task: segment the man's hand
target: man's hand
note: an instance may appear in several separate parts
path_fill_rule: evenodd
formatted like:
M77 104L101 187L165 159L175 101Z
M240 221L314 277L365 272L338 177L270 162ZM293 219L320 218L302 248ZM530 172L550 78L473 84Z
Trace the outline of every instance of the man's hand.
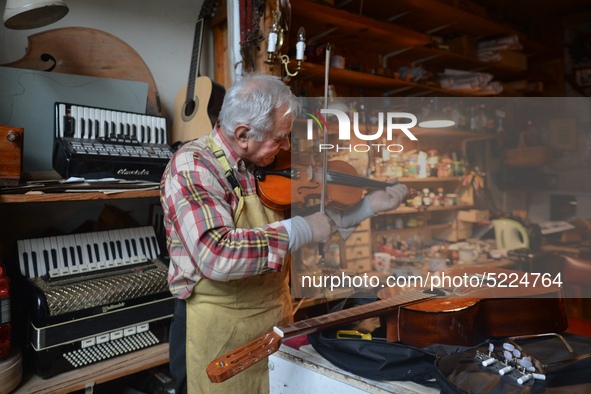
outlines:
M403 184L399 184L397 177L388 181L388 183L392 183L394 185L388 187L384 190L378 190L369 194L369 201L372 211L376 214L381 212L393 210L399 207L409 192L407 186Z
M318 212L304 217L304 218L312 230L312 239L311 243L324 243L324 251L327 252L332 238L332 228L330 219L324 213Z

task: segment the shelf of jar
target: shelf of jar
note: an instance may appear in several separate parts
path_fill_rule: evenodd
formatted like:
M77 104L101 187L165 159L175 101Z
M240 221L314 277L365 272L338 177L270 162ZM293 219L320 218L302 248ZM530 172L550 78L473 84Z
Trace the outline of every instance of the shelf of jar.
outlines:
M426 177L422 178L414 177L399 177L398 180L401 183L425 183L448 182L461 182L463 178L462 176L456 176L452 177ZM389 181L387 180L394 178L394 175L389 176L387 175L381 175L379 176L372 176L371 179L383 182Z
M456 205L434 206L427 206L429 207L422 206L418 208L402 206L395 210L382 212L377 215L383 215L402 214L424 212L428 212L441 211L454 210L469 209L474 207L474 205L468 204L458 204Z
M440 27L434 34L443 37L452 34L464 34L478 38L496 38L502 36L517 35L523 47L523 53L527 55L530 60L542 60L562 57L561 51L543 44L530 40L525 33L492 21L483 8L468 1L461 2L464 9L453 6L437 0L406 0L386 2L373 0L354 0L350 1L342 1L335 3L336 7L353 14L358 14L363 2L363 15L370 20L382 21L396 16L395 24L410 31L431 31L435 25ZM470 8L472 12L465 10ZM299 0L302 4L304 0Z
M429 93L437 93L438 97L446 96L473 97L493 96L498 95L494 92L479 92L452 90L444 89L435 85L429 85L416 83L396 78L331 67L330 66L329 77L330 84L362 88L370 90L375 90L387 93L391 96L395 96L396 94L428 96ZM325 65L303 62L298 75L299 78L304 78L309 79L315 82L323 82L325 73ZM291 61L292 67L295 67L295 61Z
M160 196L160 190L136 190L134 191L130 191L114 193L91 192L85 193L38 193L16 194L0 194L0 203L21 203L44 202L71 201L99 200L106 199L120 199L135 198L158 197Z
M398 233L414 231L433 230L437 230L448 229L452 227L452 223L445 223L441 224L436 224L428 225L413 227L408 227L400 229L380 230L372 230L371 232L372 236L377 236L386 235L394 233Z

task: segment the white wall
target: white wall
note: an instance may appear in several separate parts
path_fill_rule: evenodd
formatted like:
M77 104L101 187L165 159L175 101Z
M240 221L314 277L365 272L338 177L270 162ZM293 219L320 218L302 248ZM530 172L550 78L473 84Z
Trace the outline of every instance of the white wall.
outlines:
M133 48L145 62L152 74L159 92L163 114L172 120L174 99L178 91L188 80L195 26L204 0L65 0L69 8L69 13L61 20L51 25L39 29L23 30L9 30L0 24L0 65L16 61L22 58L26 53L28 36L42 31L66 27L86 27L104 31L117 37ZM213 77L213 71L212 45L208 42L211 38L209 33L202 51L201 74ZM0 12L4 11L6 0L0 0Z

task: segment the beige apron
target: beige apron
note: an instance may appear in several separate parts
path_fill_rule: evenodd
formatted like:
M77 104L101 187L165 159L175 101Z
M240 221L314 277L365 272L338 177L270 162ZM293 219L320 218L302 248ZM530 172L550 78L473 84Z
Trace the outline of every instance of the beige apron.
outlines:
M292 321L291 298L288 285L288 266L282 272L265 274L227 282L217 282L206 279L200 279L194 288L192 294L187 300L187 381L189 394L232 393L264 394L269 392L269 382L267 360L262 361L222 383L211 383L205 371L210 362L272 330L273 326L287 324ZM271 210L262 204L257 195L245 196L242 188L237 188L241 197L234 219L236 227L250 229L283 219L281 212ZM206 143L215 154L225 171L232 171L230 164L210 135Z

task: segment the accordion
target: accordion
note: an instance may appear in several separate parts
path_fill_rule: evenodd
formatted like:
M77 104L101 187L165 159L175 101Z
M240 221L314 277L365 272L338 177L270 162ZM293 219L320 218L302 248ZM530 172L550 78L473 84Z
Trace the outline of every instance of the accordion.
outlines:
M22 240L18 241L18 251L21 274L27 277L31 304L28 328L28 338L34 355L37 375L47 378L57 374L160 343L168 341L168 331L176 300L169 292L167 278L168 266L158 259L159 249L152 226L135 228Z

